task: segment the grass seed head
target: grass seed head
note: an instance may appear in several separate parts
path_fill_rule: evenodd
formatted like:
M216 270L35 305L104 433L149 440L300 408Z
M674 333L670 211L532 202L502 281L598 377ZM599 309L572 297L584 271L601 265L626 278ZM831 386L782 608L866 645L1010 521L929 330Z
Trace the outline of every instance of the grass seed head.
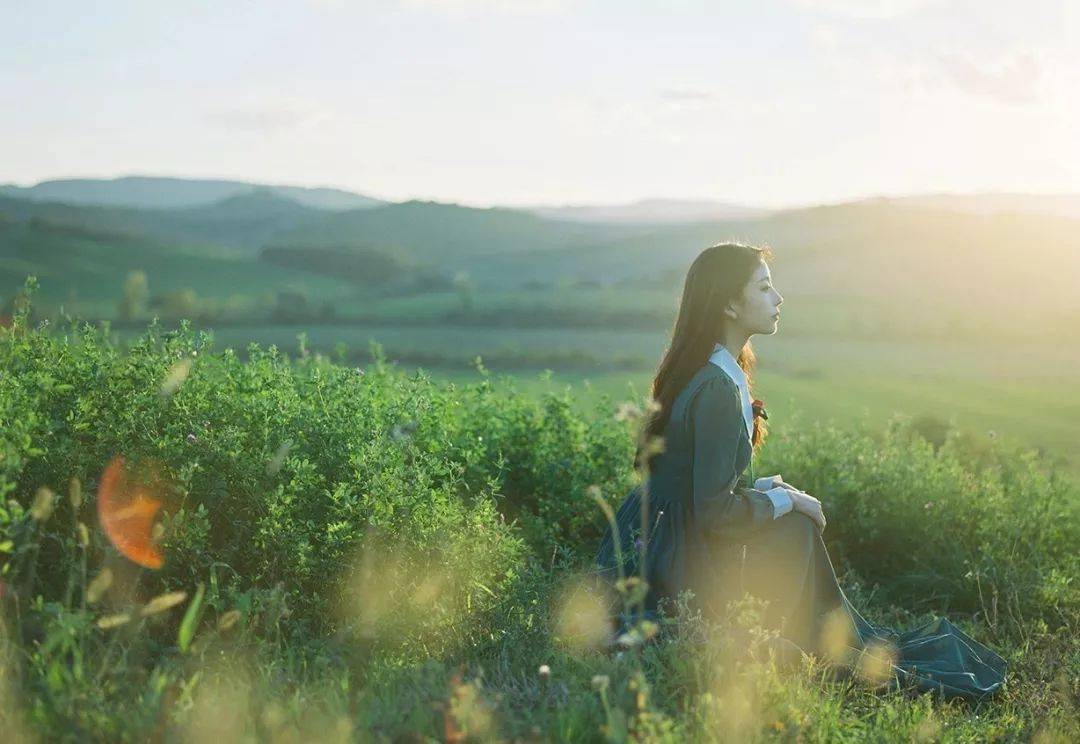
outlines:
M32 505L30 510L30 514L33 519L39 522L44 522L48 520L52 514L55 507L56 497L55 493L46 487L40 487L37 491Z
M108 615L101 618L96 623L97 627L103 630L107 630L127 624L132 619L129 613L118 613L116 614Z
M113 580L113 573L111 569L106 567L91 581L86 590L86 600L88 604L93 604L100 600L107 590L112 586Z
M183 591L174 591L159 595L151 599L142 609L140 613L143 617L154 615L164 612L180 604L185 601L187 597L187 593Z
M171 366L162 383L160 389L161 395L166 397L170 396L176 392L188 377L193 361L189 358L184 358L177 362Z
M77 477L72 477L69 482L69 488L68 492L70 502L73 508L77 510L81 505L83 500L81 482Z

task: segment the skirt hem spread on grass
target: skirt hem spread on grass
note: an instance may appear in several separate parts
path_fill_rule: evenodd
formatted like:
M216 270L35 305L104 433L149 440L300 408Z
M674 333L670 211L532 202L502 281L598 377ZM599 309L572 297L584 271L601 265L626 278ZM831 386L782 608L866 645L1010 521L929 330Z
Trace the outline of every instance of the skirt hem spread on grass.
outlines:
M658 604L685 589L693 590L695 604L712 617L720 617L728 602L747 593L767 601L762 622L799 649L825 658L836 658L837 633L846 647L862 658L876 654L868 663L883 666L888 687L901 687L939 693L944 697L980 701L1004 687L1007 664L999 655L963 632L943 617L902 633L867 621L848 600L840 586L819 529L807 516L791 511L758 531L735 538L706 540L690 532L693 521L677 504L665 503L665 515L644 545L644 575L648 588L643 604L643 618L658 620ZM616 513L624 576L638 575L642 544L631 539L641 524L640 486L633 488ZM618 577L615 545L609 525L595 559L596 577L612 585ZM631 621L623 610L611 613L616 636L631 631Z

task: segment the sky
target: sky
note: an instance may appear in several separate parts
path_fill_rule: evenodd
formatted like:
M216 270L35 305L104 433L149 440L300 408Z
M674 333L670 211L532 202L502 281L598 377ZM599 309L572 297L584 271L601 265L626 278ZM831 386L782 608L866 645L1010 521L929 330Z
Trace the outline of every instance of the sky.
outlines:
M339 187L394 201L415 198L474 205L611 204L646 198L708 199L764 207L792 206L884 195L987 192L1080 193L1080 2L1067 0L497 0L315 0L96 2L0 0L0 181L28 185L51 178L147 175L240 179L268 183Z

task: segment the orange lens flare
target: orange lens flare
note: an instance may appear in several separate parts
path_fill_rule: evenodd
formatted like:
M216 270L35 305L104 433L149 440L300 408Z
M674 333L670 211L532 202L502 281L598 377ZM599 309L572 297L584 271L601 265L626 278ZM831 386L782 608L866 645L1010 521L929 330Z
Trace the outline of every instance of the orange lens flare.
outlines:
M164 557L155 540L153 533L156 516L163 506L161 499L155 495L159 490L159 480L156 475L147 479L138 478L127 470L123 457L117 455L106 467L99 484L97 504L99 520L105 533L119 552L134 563L147 568L156 569L163 567Z

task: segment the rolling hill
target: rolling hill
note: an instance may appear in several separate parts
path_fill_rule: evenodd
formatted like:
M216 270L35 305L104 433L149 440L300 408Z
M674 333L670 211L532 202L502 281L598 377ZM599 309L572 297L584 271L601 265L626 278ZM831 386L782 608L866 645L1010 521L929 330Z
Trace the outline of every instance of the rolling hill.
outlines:
M218 249L162 243L136 234L86 227L38 216L22 220L0 219L0 307L22 286L28 274L37 276L40 284L39 300L46 308L64 305L68 311L91 317L113 317L123 292L124 282L131 271L144 271L149 278L149 288L155 296L192 289L196 296L219 304L229 302L235 304L272 303L277 291L301 292L314 298L333 300L352 296L354 285L341 279L237 256Z
M806 331L840 327L885 329L894 334L933 332L945 336L955 327L969 334L1074 338L1080 331L1080 220L1021 211L952 210L881 199L785 211L738 220L664 224L621 224L551 220L528 212L499 208L484 209L417 201L341 211L317 210L268 189L258 189L205 205L175 209L82 206L0 197L0 296L9 295L28 272L41 276L45 297L51 284L65 289L50 294L104 297L115 291L127 270L147 270L152 285L190 286L201 295L225 297L234 292L273 291L296 282L328 300L363 286L376 292L388 259L423 276L423 280L397 283L430 292L465 271L477 292L497 294L574 283L583 286L655 286L664 298L676 292L690 260L706 245L729 239L771 244L777 257L773 274ZM305 270L305 251L311 251L310 270Z
M114 179L64 179L44 181L33 186L23 187L11 184L0 185L0 195L37 201L60 202L77 205L128 207L148 209L178 209L209 205L259 189L265 189L314 209L337 210L372 207L384 203L380 200L340 189L258 184L240 181L137 176L128 176Z
M768 214L771 210L757 208L711 200L685 200L656 198L640 200L629 204L594 205L572 205L557 207L531 207L527 210L549 219L577 222L595 222L619 224L666 224L727 221L760 218Z

